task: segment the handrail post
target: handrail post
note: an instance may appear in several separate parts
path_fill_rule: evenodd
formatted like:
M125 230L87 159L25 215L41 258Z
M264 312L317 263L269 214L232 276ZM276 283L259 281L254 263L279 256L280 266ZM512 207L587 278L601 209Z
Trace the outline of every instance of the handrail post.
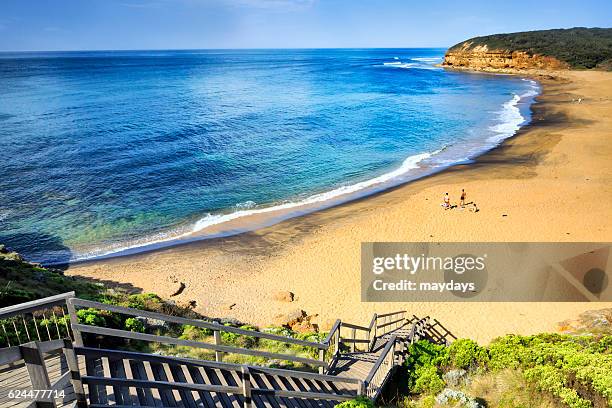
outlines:
M320 348L319 351L319 360L323 363L325 363L325 350L324 348ZM318 371L320 375L325 373L325 365L321 365L323 366L320 366Z
M369 338L370 342L369 344L369 348L371 351L373 347L376 340L377 334L377 321L378 317L377 313L374 313L373 316L372 320L370 324L370 333L374 332L372 333L374 334L370 334Z
M214 336L215 345L220 346L218 345L222 345L220 330L215 329L213 332ZM215 359L217 362L221 362L223 357L223 355L221 351L215 350Z
M42 396L37 394L34 400L34 406L41 408L55 408L56 406L51 394L45 396L44 390L51 390L51 385L47 370L42 353L38 346L38 342L30 342L19 346L21 353L27 369L33 390L42 390Z
M358 395L361 396L367 396L366 383L366 381L360 380L358 384Z
M72 342L68 339L64 339L63 353L65 357L70 373L71 382L76 396L76 406L80 408L87 408L87 402L82 382L78 365L78 360L74 351Z
M405 349L405 342L403 341L401 341L399 346L398 359L398 365L402 365L404 361Z
M81 347L83 346L83 341L82 336L80 332L75 326L79 323L78 318L75 307L73 303L73 298L68 298L66 301L67 308L71 324L71 328L73 333L74 338L74 342L76 346Z
M354 354L356 347L356 341L355 343L356 337L356 329L354 328L353 327L351 332L352 338L352 344L351 349Z
M337 333L335 335L335 354L338 355L340 354L340 331L341 323L338 327Z
M252 396L250 378L250 374L248 366L244 365L241 367L242 379L242 389L244 400L243 408L251 408L252 404Z

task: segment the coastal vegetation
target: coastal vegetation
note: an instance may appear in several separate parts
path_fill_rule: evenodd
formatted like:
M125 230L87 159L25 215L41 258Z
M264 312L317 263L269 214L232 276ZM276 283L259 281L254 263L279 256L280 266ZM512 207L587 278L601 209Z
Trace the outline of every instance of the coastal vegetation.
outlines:
M612 407L612 330L606 333L592 334L552 334L546 333L530 336L508 335L497 339L484 347L469 339L459 339L447 347L421 340L411 345L406 363L406 381L409 392L413 397L406 398L401 405L409 407L465 406L470 407L502 406L507 407L534 407L565 406L575 408L600 407Z
M465 407L550 407L565 406L573 408L612 407L612 328L609 324L598 324L597 329L561 334L545 333L531 336L509 335L496 339L485 347L470 339L460 339L447 346L421 340L411 345L406 356L405 366L396 378L398 393L391 399L397 405L405 408L458 406ZM113 290L81 278L64 276L62 272L26 262L17 254L3 248L0 252L0 305L4 306L72 290L80 297L126 307L206 320L210 319L195 312L191 305L179 305L150 293L129 293L119 290ZM138 332L144 332L204 342L214 342L212 331L205 328L154 321L96 309L82 309L77 312L80 323ZM214 352L186 347L164 345L133 340L92 337L85 340L96 345L205 359L215 359ZM222 331L223 344L252 349L312 358L317 358L317 351L308 347ZM229 319L214 319L219 323L253 331L260 331L320 343L325 337L325 332L297 332L285 327L258 328ZM261 357L226 354L223 360L228 362L310 369L297 363L265 359ZM370 408L374 405L365 397L340 404L344 408ZM56 319L62 328L66 317L54 317L45 324L54 324ZM6 345L3 337L0 347Z
M60 269L46 268L38 264L27 262L18 253L8 250L3 245L0 249L0 308L73 290L77 297L113 305L194 319L199 319L256 332L260 331L286 337L313 342L322 342L327 333L306 330L296 331L286 327L272 327L260 328L242 323L234 319L210 318L194 311L191 304L181 304L163 299L154 293L130 293L124 290L107 288L104 284L77 277L65 276ZM171 324L90 308L77 310L77 315L80 323L84 324L143 333L147 333L210 343L214 343L212 330L188 325ZM214 360L216 353L206 350L180 346L168 345L106 337L90 336L86 342L103 346L147 352L156 352L168 355ZM318 350L308 347L227 332L221 332L221 341L226 345L301 357L318 359ZM309 368L298 362L271 360L262 357L233 354L225 354L224 361L233 363L267 365L273 367ZM17 331L9 331L0 337L0 347L19 343L19 338L26 338L26 329L22 326L17 326ZM67 316L46 316L41 322L42 326L57 326L63 335L67 335ZM34 333L35 326L27 329Z
M551 57L566 64L575 69L585 69L598 68L608 70L612 69L612 28L588 28L579 27L568 29L557 29L521 32L505 34L496 34L472 38L457 44L448 49L448 53L461 52L468 52L484 48L490 52L497 50L510 53L517 52L524 52L530 55L537 55Z

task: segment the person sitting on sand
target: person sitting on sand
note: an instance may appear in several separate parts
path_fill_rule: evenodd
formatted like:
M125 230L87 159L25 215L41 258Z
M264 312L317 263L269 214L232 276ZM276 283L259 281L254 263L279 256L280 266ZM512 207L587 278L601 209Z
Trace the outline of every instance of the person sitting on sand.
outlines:
M469 210L475 213L479 211L478 207L477 207L476 203L472 203L473 205L473 207Z
M440 205L446 210L450 208L450 199L448 193L449 192L446 192L443 199L443 203Z
M460 198L460 204L461 208L464 208L465 204L466 194L464 189L462 189L462 192Z

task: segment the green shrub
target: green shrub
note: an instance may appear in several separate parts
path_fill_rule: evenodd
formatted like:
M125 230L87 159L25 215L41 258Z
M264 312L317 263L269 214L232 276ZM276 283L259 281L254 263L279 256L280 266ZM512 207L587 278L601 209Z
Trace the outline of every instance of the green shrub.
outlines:
M207 337L213 335L213 331L207 328L203 328L191 325L185 325L180 336L179 337L180 339L196 341L201 341Z
M520 336L509 335L494 340L488 347L489 355L489 367L496 370L508 368L515 369L519 368L520 364L519 356L524 352L524 347L523 342Z
M77 315L79 322L86 325L106 327L106 319L102 312L98 310L91 308L87 309L81 309L77 311Z
M437 394L445 388L445 383L438 373L438 369L432 365L428 365L418 368L416 371L416 378L411 391L415 393Z
M448 350L451 365L457 368L466 369L477 367L483 367L488 363L489 359L487 351L485 348L479 346L475 341L468 339L459 339L451 344Z
M131 308L143 310L158 311L163 303L163 301L158 295L151 293L145 293L143 294L134 294L129 296L125 306Z
M126 319L124 325L125 330L131 331L133 332L144 333L145 329L144 325L141 321L136 318L131 317Z
M435 398L434 396L430 395L421 399L419 402L418 408L434 408L436 403Z
M449 356L447 347L435 344L425 340L420 340L410 345L409 347L405 364L409 368L414 368L427 365L446 366L449 362Z
M307 332L305 333L295 333L295 334L291 336L293 337L300 340L317 343L321 343L326 339L327 335L327 333L322 332L316 333L318 332Z
M560 399L571 408L589 408L593 405L591 402L580 397L578 395L576 391L566 386L566 379L562 372L554 367L550 366L536 366L536 367L525 370L524 375L527 380L534 382L539 390L543 390L549 392Z
M374 403L369 398L362 396L360 396L352 400L346 401L341 403L336 406L338 408L374 408Z
M435 344L425 340L421 340L410 345L408 351L405 363L407 367L408 377L408 388L413 392L421 392L416 390L416 384L422 373L422 368L433 367L437 371L437 367L444 367L448 365L449 361L448 349L444 346ZM425 380L421 378L421 383Z
M258 338L251 336L246 335L242 335L235 333L223 331L221 334L221 338L224 343L238 347L245 348L251 348L258 344ZM257 331L255 327L247 325L244 325L239 328L244 329L242 330ZM224 326L231 326L229 323Z

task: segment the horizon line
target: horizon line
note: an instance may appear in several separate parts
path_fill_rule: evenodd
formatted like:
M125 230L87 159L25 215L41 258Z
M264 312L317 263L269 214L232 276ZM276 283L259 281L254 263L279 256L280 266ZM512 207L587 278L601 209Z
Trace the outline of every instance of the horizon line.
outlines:
M118 49L84 49L64 50L60 49L52 50L0 50L0 53L47 53L92 52L115 52L160 51L235 51L258 50L357 50L380 49L398 50L401 49L448 49L448 46L432 46L430 47L251 47L229 48L222 47L216 48L215 47L209 48L146 48L138 49L134 48Z

